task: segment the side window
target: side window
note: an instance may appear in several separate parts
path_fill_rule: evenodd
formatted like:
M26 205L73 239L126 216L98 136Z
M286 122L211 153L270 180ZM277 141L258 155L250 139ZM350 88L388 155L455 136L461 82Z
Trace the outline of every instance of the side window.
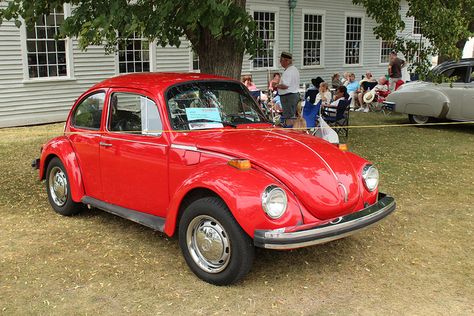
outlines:
M101 118L105 97L105 93L101 92L89 96L80 103L76 108L72 117L72 125L76 127L96 130L100 129Z
M470 78L470 82L474 82L474 68L473 71L471 73Z
M148 98L140 95L129 93L113 93L110 100L109 120L108 127L109 131L138 134L151 135L161 135L162 131L162 122L156 104Z
M463 67L458 67L449 69L444 72L443 71L443 75L447 77L452 78L456 81L454 82L465 82L467 71L467 67L465 66Z

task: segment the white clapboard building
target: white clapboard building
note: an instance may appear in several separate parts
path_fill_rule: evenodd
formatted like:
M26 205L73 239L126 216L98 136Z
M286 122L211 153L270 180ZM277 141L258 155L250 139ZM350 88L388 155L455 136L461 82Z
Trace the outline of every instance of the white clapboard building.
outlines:
M54 12L37 24L34 30L27 30L24 26L18 28L11 22L4 22L0 27L0 127L16 126L51 122L64 121L71 106L79 95L94 84L104 79L124 73L141 71L174 72L199 71L199 64L192 51L188 42L184 41L180 47L163 47L138 38L132 39L115 54L106 55L102 46L89 46L86 52L80 50L76 39L54 40L54 32L71 10L66 6L62 12ZM247 4L248 10L258 23L259 30L267 49L253 59L245 56L242 73L252 74L255 82L262 90L266 89L269 73L280 72L279 55L280 51L293 51L294 63L300 71L302 83L309 83L311 78L320 77L328 81L333 73L354 72L359 79L368 69L376 76L386 75L390 45L373 34L374 21L367 16L363 7L353 5L351 0L326 1L318 0L298 0L294 9L290 9L288 0L248 0ZM405 35L415 38L420 37L420 31L412 17L406 17ZM400 9L404 17L409 7L404 2ZM0 2L0 6L5 6L6 2ZM292 19L294 27L289 27Z

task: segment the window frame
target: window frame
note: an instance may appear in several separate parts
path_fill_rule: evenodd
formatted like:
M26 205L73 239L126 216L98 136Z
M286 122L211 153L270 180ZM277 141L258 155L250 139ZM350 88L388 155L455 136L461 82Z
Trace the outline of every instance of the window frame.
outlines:
M423 35L422 30L422 28L420 24L417 28L416 26L416 22L420 23L414 16L413 18L412 31L412 35L416 37L419 37ZM415 33L416 28L417 29L419 29L420 33Z
M394 49L393 47L389 50L388 55L388 61L386 62L382 62L382 52L383 46L382 48L383 42L392 42L393 45L393 41L389 41L382 39L380 39L379 54L379 65L384 65L388 66L390 62L390 54L393 49Z
M301 21L302 19L301 28L301 69L314 69L325 68L325 34L326 26L325 28L326 18L326 10L316 10L302 9ZM304 37L305 15L317 15L321 16L321 34L320 57L319 55L320 61L319 65L304 65L304 44L305 40Z
M456 71L456 69L462 68L466 68L465 69L464 77L462 81L455 81L452 83L458 84L462 84L469 83L469 76L471 69L472 68L468 65L453 65L453 66L444 70L441 74L442 76L446 76L445 74L446 72L451 71L452 71L451 74ZM447 76L449 78L451 78L451 76Z
M343 67L363 67L364 63L363 64L364 48L364 39L365 15L362 13L353 12L349 13L345 12L344 19L344 27L343 32L344 36L343 57ZM361 20L360 46L359 51L359 63L355 64L347 64L346 61L346 45L348 41L347 40L347 19L350 18L360 18Z
M66 37L65 40L66 68L67 74L66 76L40 77L30 78L29 73L28 55L27 42L27 30L24 19L20 19L22 23L20 30L20 45L22 58L23 78L22 83L53 82L62 81L70 81L75 80L73 60L73 42L70 37ZM64 21L70 16L71 12L71 6L68 4L63 4Z
M113 95L118 93L125 94L131 94L148 99L154 103L161 122L162 130L163 130L164 126L164 122L163 117L158 104L156 100L149 96L145 93L141 91L132 90L128 89L116 89L109 91L106 97L107 103L107 114L104 129L107 133L134 136L140 136L160 138L164 134L163 131L159 133L149 133L143 134L143 126L141 133L133 133L118 131L114 131L109 129L109 125L111 117L111 99Z
M156 63L156 40L149 42L149 61L150 67L149 71L145 72L142 71L142 73L155 72L157 68ZM136 73L141 73L139 72L127 72L121 73L120 71L120 67L119 52L118 47L117 45L117 50L114 57L115 65L115 74L118 75L122 75ZM140 39L143 40L143 38Z
M107 105L108 108L107 97L107 91L105 90L95 90L81 98L74 106L74 107L71 112L71 116L69 121L69 125L75 129L79 129L93 131L100 131L102 128L102 121L104 113L104 109ZM100 93L104 94L104 103L102 107L102 111L100 123L99 128L90 128L82 126L79 126L75 125L75 121L74 118L77 111L77 108L87 99L92 96Z
M274 26L275 24L275 33L273 45L273 67L254 67L253 62L254 58L249 60L249 67L250 71L259 71L274 70L278 70L280 65L279 62L279 49L278 45L279 41L279 8L275 8L269 9L268 7L258 6L252 6L249 14L253 17L255 12L273 13L275 17Z
M194 54L195 56L195 53L198 58L198 64L199 62L199 58L192 48L191 44L190 46L189 44L189 72L199 73L201 72L200 67L197 69L194 69ZM198 65L200 66L200 64Z

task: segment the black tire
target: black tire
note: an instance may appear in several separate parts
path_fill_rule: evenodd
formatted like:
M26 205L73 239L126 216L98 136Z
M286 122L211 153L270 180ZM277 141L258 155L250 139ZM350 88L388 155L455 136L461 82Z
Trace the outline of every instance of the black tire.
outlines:
M216 197L205 197L192 202L185 210L179 222L179 243L184 257L192 272L202 280L215 285L228 285L236 282L242 278L250 271L254 257L254 248L252 240L243 230L236 221L223 201Z
M431 120L431 118L427 116L415 115L409 114L408 116L410 123L415 124L417 124L422 125L430 122Z
M68 175L64 166L59 158L55 157L49 162L46 173L46 189L50 203L55 212L65 216L71 216L79 213L83 208L82 203L77 203L72 200Z

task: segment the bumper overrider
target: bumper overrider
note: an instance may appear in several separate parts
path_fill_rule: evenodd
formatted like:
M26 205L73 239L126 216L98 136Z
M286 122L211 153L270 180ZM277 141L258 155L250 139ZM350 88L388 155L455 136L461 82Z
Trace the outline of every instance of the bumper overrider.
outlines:
M345 237L365 228L381 220L395 210L396 206L394 198L383 193L379 193L377 202L357 212L343 216L313 227L307 228L306 224L302 230L298 230L298 227L293 227L281 228L273 230L256 230L254 236L254 244L259 247L271 249L292 249L324 243Z

